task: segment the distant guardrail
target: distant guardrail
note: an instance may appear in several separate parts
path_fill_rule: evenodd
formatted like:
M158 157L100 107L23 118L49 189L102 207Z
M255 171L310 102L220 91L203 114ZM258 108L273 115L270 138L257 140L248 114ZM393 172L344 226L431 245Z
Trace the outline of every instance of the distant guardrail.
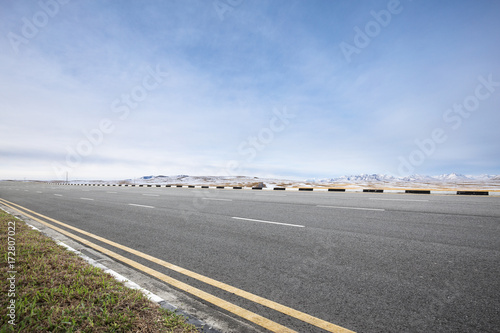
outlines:
M78 183L52 182L48 184L57 185L84 186L107 186L130 187L149 187L188 188L214 189L229 190L227 189L239 190L247 189L250 190L267 190L296 191L309 192L313 191L320 192L343 192L380 193L390 193L413 194L438 194L459 195L482 196L500 196L500 190L460 190L438 189L401 189L361 188L357 189L347 188L325 188L303 187L263 187L225 186L217 185L211 186L207 185L155 184L109 184L87 183Z

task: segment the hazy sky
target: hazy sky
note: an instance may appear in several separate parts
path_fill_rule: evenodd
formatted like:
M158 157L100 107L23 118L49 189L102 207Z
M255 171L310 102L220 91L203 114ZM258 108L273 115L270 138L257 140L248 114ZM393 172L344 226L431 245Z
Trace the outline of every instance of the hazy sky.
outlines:
M373 1L210 0L188 1L88 1L66 0L16 1L0 0L0 179L65 179L67 171L70 179L114 179L163 174L276 176L301 178L328 177L362 173L385 173L394 175L458 173L471 174L500 174L500 1L433 1L429 0Z

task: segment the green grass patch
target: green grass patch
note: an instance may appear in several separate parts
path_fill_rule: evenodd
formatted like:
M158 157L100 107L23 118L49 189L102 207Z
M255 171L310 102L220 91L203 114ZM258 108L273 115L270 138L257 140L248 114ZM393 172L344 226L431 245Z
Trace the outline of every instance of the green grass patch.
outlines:
M186 323L183 317L161 308L137 290L129 289L108 274L89 264L75 254L56 244L52 239L30 228L23 222L0 210L0 244L2 280L0 294L0 332L163 332L188 333L199 332L195 327ZM11 320L9 306L15 300L15 326ZM15 281L12 285L10 280L6 280L10 276L15 276ZM15 223L15 235L12 227ZM9 270L17 272L8 274Z

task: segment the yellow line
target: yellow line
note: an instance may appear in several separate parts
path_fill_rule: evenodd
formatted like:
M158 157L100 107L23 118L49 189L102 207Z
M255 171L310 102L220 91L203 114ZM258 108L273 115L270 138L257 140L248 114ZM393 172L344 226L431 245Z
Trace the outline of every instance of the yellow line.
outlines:
M167 268L221 289L228 292L249 300L305 322L318 327L332 333L355 333L352 331L326 321L267 299L245 291L202 275L167 262L117 243L69 225L63 223L51 218L35 212L16 204L10 203L32 213L51 221L108 244L158 264ZM0 200L6 201L4 198Z
M266 318L235 305L187 284L172 278L166 275L106 249L89 241L43 221L4 202L9 202L4 199L0 199L0 202L13 209L59 232L101 252L165 282L177 288L182 290L232 313L267 329L273 332L286 333L297 333L297 332ZM28 211L33 212L23 207L22 207ZM11 203L12 204L21 207L21 206Z

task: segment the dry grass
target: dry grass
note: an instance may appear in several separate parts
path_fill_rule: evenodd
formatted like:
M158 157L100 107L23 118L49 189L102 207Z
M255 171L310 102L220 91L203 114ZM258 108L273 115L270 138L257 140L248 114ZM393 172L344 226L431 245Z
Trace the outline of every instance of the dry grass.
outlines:
M53 240L30 228L14 217L0 210L0 230L1 266L2 276L6 277L9 270L8 263L8 222L15 222L15 286L15 298L8 296L10 284L4 278L1 284L0 297L0 314L2 321L0 332L173 332L197 332L196 328L184 322L184 318L163 309L146 298L140 291L129 289L109 275L90 265L73 253L56 244ZM15 326L8 323L7 307L11 299L15 299Z

